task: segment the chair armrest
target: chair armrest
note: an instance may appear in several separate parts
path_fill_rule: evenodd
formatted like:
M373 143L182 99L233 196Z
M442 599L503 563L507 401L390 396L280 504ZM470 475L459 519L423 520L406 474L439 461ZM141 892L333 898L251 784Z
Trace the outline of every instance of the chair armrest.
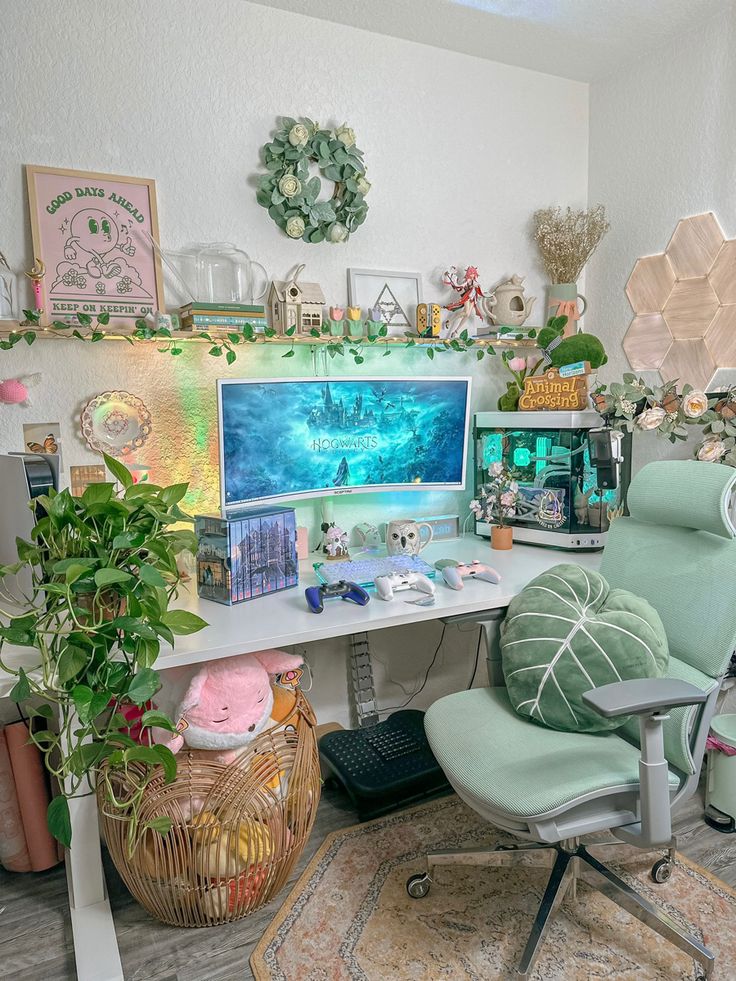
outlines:
M665 711L674 707L705 703L709 697L707 693L684 681L668 678L653 678L649 679L635 679L613 683L582 693L582 701L604 718L612 718L623 715L643 715Z
M634 715L639 717L640 822L613 830L616 836L639 847L668 844L671 839L671 793L669 783L669 766L664 749L663 721L668 710L674 707L706 703L710 694L684 681L668 678L636 679L609 684L582 694L583 702L605 718Z

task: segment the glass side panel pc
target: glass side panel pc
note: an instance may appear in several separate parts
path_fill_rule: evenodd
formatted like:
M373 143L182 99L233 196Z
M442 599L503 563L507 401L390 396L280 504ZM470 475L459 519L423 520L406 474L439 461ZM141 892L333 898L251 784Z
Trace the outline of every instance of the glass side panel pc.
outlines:
M476 497L488 479L488 469L493 462L501 461L511 470L519 485L521 499L515 517L510 519L516 541L576 550L602 548L611 521L624 512L626 492L630 477L630 453L631 435L601 431L601 417L594 411L577 412L482 412L474 416L475 478ZM476 520L476 534L490 537L490 525Z

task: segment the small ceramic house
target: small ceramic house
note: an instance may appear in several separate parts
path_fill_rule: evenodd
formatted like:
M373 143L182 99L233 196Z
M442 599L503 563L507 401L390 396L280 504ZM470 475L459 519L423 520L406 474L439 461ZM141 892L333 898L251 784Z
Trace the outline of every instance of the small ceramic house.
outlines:
M297 334L308 334L314 328L320 329L323 321L323 307L325 303L325 297L319 284L299 281L299 275L305 266L300 266L292 278L285 281L272 281L268 296L268 304L272 326L278 333L283 334L291 327L295 325Z

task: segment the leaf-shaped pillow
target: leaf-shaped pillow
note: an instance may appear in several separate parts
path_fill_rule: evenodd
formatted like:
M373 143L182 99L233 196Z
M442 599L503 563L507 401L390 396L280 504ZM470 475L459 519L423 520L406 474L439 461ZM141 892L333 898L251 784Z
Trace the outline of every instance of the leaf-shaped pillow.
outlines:
M669 656L666 634L658 613L647 601L625 590L611 589L605 579L597 573L572 564L561 564L537 577L511 602L502 627L501 642L503 669L510 701L517 712L551 728L566 731L596 732L618 728L629 718L604 719L583 703L581 697L584 692L617 681L661 676L666 672Z

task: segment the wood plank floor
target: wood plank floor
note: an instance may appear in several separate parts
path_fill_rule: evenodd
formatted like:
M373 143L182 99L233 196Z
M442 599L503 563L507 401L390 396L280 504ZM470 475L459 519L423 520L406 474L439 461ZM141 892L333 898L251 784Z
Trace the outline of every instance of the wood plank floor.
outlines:
M252 949L288 892L286 888L274 902L243 921L212 929L187 930L170 928L152 920L128 893L110 862L106 861L107 878L126 981L248 981L252 976L247 962ZM63 866L45 874L13 875L0 870L0 953L0 978L7 981L72 981L75 977L73 951ZM721 835L702 823L702 799L698 796L689 801L678 814L676 826L681 852L736 887L736 836ZM337 790L325 788L313 834L293 878L299 874L328 833L356 822L355 815L343 795Z

